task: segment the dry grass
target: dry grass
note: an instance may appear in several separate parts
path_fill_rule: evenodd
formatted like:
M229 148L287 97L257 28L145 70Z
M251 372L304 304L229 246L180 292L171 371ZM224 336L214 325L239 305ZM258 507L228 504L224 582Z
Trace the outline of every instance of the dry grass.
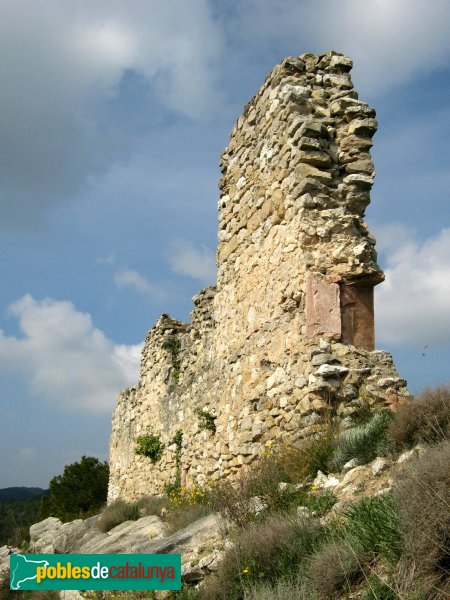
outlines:
M271 585L266 583L264 584L257 584L252 588L244 592L244 600L312 600L311 591L306 579L301 576L293 578L281 579Z
M313 519L301 520L285 515L273 515L261 524L252 526L242 532L236 540L234 547L228 550L217 573L206 581L200 595L202 600L240 600L258 584L275 585L280 579L295 578L323 538L323 528Z
M308 573L310 584L317 593L317 597L321 600L332 600L341 598L344 592L350 592L356 583L362 580L364 576L365 566L367 559L361 547L356 545L352 546L345 540L332 540L325 545L313 556L309 566Z
M398 587L405 594L420 588L428 600L450 598L450 441L446 441L435 447L430 449L419 459L406 467L394 489L394 494L398 508L401 529L405 544L405 549L399 570Z
M166 507L169 503L167 498L152 496L148 496L134 502L129 503L120 499L115 501L108 505L102 510L99 521L97 525L101 532L105 532L109 531L118 525L126 521L134 521L143 516L154 515L160 515L162 509Z
M177 509L170 509L167 514L166 520L172 532L175 532L186 527L197 520L210 514L214 511L210 504L194 504L193 505Z
M394 419L390 426L389 432L390 436L399 449L410 448L420 442L430 444L437 443L450 437L450 385L442 385L431 389L427 389L416 399L403 405L396 414Z

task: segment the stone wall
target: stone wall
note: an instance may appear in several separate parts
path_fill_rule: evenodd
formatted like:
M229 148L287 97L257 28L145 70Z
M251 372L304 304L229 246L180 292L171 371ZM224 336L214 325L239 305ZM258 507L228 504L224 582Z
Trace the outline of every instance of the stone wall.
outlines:
M407 396L406 382L398 376L390 354L374 349L373 287L385 278L376 261L375 243L363 219L375 173L369 152L377 126L375 111L359 99L350 79L351 59L331 51L323 55L290 56L273 69L236 124L221 161L217 287L207 288L196 295L189 325L163 315L148 334L143 351L139 383L119 396L113 418L110 452L110 478L109 501L119 497L129 500L160 492L179 475L183 484L203 483L236 473L273 444L319 434L332 416L345 426L362 401L373 407L395 406ZM149 432L160 437L165 447L158 462L135 454L137 436ZM182 431L181 454L174 442L176 431ZM205 428L205 414L210 425L213 419L215 430Z

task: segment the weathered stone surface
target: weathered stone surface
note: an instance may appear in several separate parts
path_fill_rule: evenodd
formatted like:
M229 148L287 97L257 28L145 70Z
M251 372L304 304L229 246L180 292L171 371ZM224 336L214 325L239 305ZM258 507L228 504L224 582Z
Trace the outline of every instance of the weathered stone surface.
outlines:
M196 294L190 324L182 323L164 314L148 333L142 353L140 378L137 384L120 395L114 412L110 448L109 501L119 497L129 500L160 492L179 475L184 485L203 484L225 477L232 479L275 442L293 443L323 430L332 409L345 423L354 408L350 403L363 396L373 408L399 405L408 393L388 353L374 352L372 287L384 279L376 260L374 242L363 219L374 177L369 151L376 128L375 111L357 97L350 80L351 59L335 52L287 58L271 72L234 127L229 144L221 156L217 285ZM158 462L135 454L137 436L149 432L159 436L165 448ZM183 433L180 450L172 443L178 430ZM209 414L209 429L200 415ZM171 343L177 347L175 355L168 349Z
M0 583L2 579L2 574L6 572L9 568L10 562L10 558L9 558L11 554L15 554L19 552L19 549L7 545L0 547Z
M341 336L341 320L340 303L339 286L335 283L319 279L308 273L306 284L306 335L310 337L322 335L338 340Z

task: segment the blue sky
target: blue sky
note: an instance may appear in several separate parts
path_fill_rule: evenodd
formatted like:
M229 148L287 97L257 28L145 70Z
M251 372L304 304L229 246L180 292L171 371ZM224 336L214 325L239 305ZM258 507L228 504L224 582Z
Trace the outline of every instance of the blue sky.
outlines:
M220 151L227 145L231 127L272 67L285 56L334 49L348 54L354 59L353 80L361 98L376 108L379 127L373 151L377 176L366 218L378 241L379 258L388 278L376 292L377 346L391 351L413 391L450 380L450 211L448 206L450 96L450 3L446 0L374 0L365 3L358 0L168 0L163 3L150 0L42 0L2 0L0 7L0 265L3 283L0 290L0 486L47 486L50 478L86 453L106 460L111 416L118 391L136 381L140 348L145 335L162 311L186 321L192 308L191 297L203 286L213 282Z

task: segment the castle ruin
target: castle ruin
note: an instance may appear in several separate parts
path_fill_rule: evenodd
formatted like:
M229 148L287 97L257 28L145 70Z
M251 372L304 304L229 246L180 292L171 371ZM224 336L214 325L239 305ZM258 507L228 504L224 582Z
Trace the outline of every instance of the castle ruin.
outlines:
M204 289L193 300L195 306L188 325L163 314L145 338L139 382L119 395L113 418L110 451L109 502L117 498L133 500L145 495L163 493L165 485L178 480L185 485L206 483L235 475L272 445L321 434L331 416L345 426L363 401L373 408L398 406L409 394L388 352L375 350L373 288L385 279L376 259L375 242L363 220L375 174L370 151L377 126L374 109L359 99L350 78L351 59L336 52L287 58L273 69L236 124L221 160L217 266L217 286ZM159 437L165 448L157 462L135 453L137 437L149 432Z

